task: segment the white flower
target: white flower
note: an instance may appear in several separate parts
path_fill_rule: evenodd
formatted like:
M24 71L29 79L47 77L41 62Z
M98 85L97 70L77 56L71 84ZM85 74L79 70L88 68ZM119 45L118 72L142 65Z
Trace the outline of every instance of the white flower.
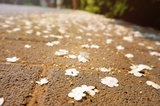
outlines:
M9 62L15 62L20 59L16 57L11 57L13 58L7 58L5 59Z
M66 71L65 75L77 76L79 74L79 70L78 72L75 68L70 68L72 69L68 69L64 70Z
M73 89L72 90L68 95L70 97L75 99L76 100L81 100L82 98L83 97L87 95L83 92L86 90L81 87L77 87Z
M74 59L78 57L75 55L68 55L69 58Z
M121 45L115 47L119 50L124 50L124 47Z
M31 46L27 44L23 47L27 48L31 48Z
M134 41L133 40L133 37L131 36L127 36L123 37L123 40L130 42Z
M60 36L51 34L51 35L48 36L51 37L61 39L64 37L62 36Z
M80 39L79 40L83 38L80 36L76 36L76 39Z
M137 45L144 46L144 44L142 43L137 43L139 44Z
M138 31L135 31L134 33L134 37L144 37L141 35L143 34Z
M0 106L2 106L2 105L4 102L4 98L2 96L0 99Z
M111 39L107 39L106 42L108 44L112 43L113 40Z
M53 41L51 42L47 42L46 45L49 46L57 45L61 42L59 41Z
M92 86L82 85L81 87L77 87L73 89L72 90L68 95L70 97L75 99L76 100L81 100L83 96L84 98L86 96L85 92L87 92L89 95L94 96L96 92L98 92L97 88L96 90L95 87L96 86Z
M116 78L112 77L106 77L102 79L101 78L101 83L109 86L110 87L115 87L113 86L117 87L120 85L116 83L118 83L118 80Z
M61 28L57 30L59 31L59 32L63 34L67 32L66 31L64 28Z
M91 41L93 40L89 38L86 40Z
M48 34L50 32L47 30L43 30L43 33Z
M87 52L80 52L79 56L78 54L78 59L79 61L84 63L88 61L90 60L88 60L89 56Z
M47 84L48 82L49 81L45 78L43 78L39 81L36 81L36 83L40 85Z
M56 50L55 55L61 56L65 56L64 55L68 54L68 50L63 49L59 49L59 51L57 51Z
M100 69L99 67L100 71L104 72L108 72L112 71L104 67L100 67Z
M139 72L143 70L145 70L143 69L152 70L152 68L146 65L142 64L137 65L131 64L133 65L129 67L132 69L132 70L127 73L129 73L133 74L138 77L141 77L143 75L145 75Z
M87 36L92 36L92 34L90 33L86 33Z
M160 56L160 53L156 52L150 52L150 55L155 56Z
M91 48L95 48L98 49L100 47L97 45L91 45Z
M147 49L151 49L149 50L154 49L153 47L149 46L147 46Z
M156 89L160 89L160 85L157 84L151 81L146 81L146 83L150 86L154 87Z
M33 32L33 30L27 30L26 33L28 34L32 34Z
M22 30L19 28L14 28L13 31L16 32Z
M129 53L125 55L127 58L133 58L134 56L135 55Z
M36 34L38 36L42 35L40 34L42 33L37 31Z
M155 44L160 46L160 42L156 41Z
M81 48L89 48L91 47L87 44L85 44L81 46L83 47Z
M94 96L96 92L94 91L96 90L92 90L96 87L94 86L92 86L82 85L82 88L85 89L85 90L89 95Z

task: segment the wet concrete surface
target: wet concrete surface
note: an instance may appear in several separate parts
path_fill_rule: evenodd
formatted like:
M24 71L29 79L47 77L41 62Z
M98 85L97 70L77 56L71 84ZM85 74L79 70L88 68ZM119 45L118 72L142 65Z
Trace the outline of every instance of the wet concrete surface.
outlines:
M0 97L4 98L3 106L8 106L10 105L15 106L19 105L36 106L159 106L160 104L160 89L156 89L146 84L146 81L151 80L160 86L160 56L153 56L149 53L154 52L160 53L160 47L159 36L160 32L151 28L145 28L119 20L110 19L100 15L93 14L78 10L72 10L34 7L30 7L11 5L0 4L0 50L1 48L0 57ZM82 85L94 86L99 92L93 96L87 95L79 101L77 101L72 98L68 97L68 93L73 89ZM144 76L138 77L128 73L131 69L130 66L134 64L136 65L143 64L152 68L152 70L142 70L141 72ZM111 88L101 83L101 79L107 76L109 76L117 78L119 86ZM69 54L77 56L81 53L79 52L86 52L89 56L87 62L83 63L76 58L75 59L69 58ZM75 68L80 72L76 77L65 75L65 70L71 68ZM60 56L55 55L55 52L60 49L65 49L69 51L68 55ZM38 81L45 76L49 82L43 85L39 85L34 81ZM8 62L5 58L10 58L15 56L19 59L15 62ZM50 43L57 40L60 43L48 47L46 43ZM104 67L111 70L109 72L101 72L99 67ZM132 59L125 56L128 52L129 53L135 56ZM123 46L124 50L118 50L116 47L120 45ZM91 45L98 45L100 48L91 48ZM106 43L108 39L113 41L110 43ZM130 36L128 40L124 40L124 38ZM30 46L30 48L25 48L26 44ZM90 47L81 47L86 44ZM129 41L131 36L133 41Z

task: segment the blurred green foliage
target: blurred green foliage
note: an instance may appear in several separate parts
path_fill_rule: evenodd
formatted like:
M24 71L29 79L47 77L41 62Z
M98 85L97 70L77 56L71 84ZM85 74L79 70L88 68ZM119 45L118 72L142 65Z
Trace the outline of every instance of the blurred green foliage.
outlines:
M80 7L83 11L84 10L94 13L102 13L104 14L108 17L112 17L124 15L122 14L124 13L126 9L130 9L132 8L127 5L127 0L80 0Z

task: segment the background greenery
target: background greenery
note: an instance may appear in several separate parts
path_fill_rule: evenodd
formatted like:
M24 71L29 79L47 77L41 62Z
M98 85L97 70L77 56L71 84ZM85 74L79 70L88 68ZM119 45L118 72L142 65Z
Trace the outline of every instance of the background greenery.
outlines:
M144 26L154 27L155 28L160 29L160 0L78 0L78 9L79 9L94 13L106 15L104 16L111 18L121 19L138 24ZM18 4L29 5L40 5L40 0L18 0ZM63 0L63 8L72 8L72 0ZM12 0L4 0L10 2L10 4Z

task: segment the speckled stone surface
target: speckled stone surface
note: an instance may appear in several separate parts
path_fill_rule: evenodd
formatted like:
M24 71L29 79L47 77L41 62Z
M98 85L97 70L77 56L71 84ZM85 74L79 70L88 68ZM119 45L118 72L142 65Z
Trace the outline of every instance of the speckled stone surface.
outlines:
M146 28L119 20L110 19L100 15L93 14L78 10L57 9L51 8L30 7L0 4L0 81L0 98L4 98L4 102L2 106L18 106L22 105L29 106L160 106L160 88L147 85L146 81L152 81L160 86L160 32L151 28ZM83 85L94 86L97 91L94 96L92 96L86 93L85 97L78 101L68 96L68 94L75 88ZM108 87L110 86L101 83L102 78L109 77L117 78L119 87ZM139 64L148 66L151 70L143 68L137 73L143 75L139 78L133 74L129 73L133 68L130 66L136 65L135 71ZM66 69L70 69L74 68L79 72L77 76L66 75ZM68 50L69 53L59 56L54 53L61 49ZM43 78L46 78L49 82L41 86L35 82ZM82 52L88 56L84 56L87 60L87 62L80 62L79 57ZM16 56L18 61L12 62L7 61L7 58L11 58ZM99 69L103 67L111 71L108 72L103 72ZM132 54L133 58L126 57L126 54ZM73 55L77 58L70 58L70 55ZM124 49L118 51L117 47ZM54 41L58 42L56 45Z

